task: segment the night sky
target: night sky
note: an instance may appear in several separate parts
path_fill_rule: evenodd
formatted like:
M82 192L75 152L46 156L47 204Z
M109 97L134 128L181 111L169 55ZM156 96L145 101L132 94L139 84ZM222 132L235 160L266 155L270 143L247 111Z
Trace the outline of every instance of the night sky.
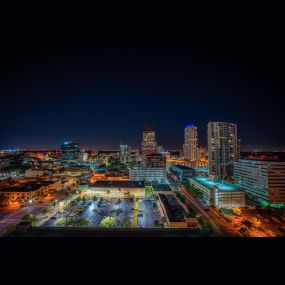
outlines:
M268 146L285 148L285 134L284 130L285 114L282 99L284 92L284 56L282 51L275 48L269 49L244 47L239 49L229 48L124 49L118 48L85 49L25 48L3 49L0 56L1 132L0 149L19 148L59 148L60 142L65 140L78 141L83 148L117 149L120 143L128 144L135 148L140 146L144 124L154 124L157 134L158 144L170 149L181 149L183 142L183 131L186 124L193 123L198 126L200 145L206 145L206 128L208 121L224 121L237 123L239 135L243 145Z

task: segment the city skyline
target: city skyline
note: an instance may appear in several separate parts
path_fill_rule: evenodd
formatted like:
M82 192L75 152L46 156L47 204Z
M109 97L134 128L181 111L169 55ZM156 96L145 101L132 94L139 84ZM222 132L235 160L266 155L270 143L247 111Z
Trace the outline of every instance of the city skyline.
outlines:
M181 149L184 141L183 130L187 124L193 123L199 128L199 141L202 146L207 146L207 122L212 121L232 122L238 125L242 145L249 145L280 150L284 148L284 133L280 131L284 117L281 101L284 88L278 74L278 50L273 56L269 51L248 49L247 51L230 49L226 50L185 48L171 49L101 49L13 49L4 51L0 67L1 80L0 84L1 100L4 107L0 115L5 124L1 124L1 134L0 149L20 148L25 149L57 149L61 141L78 141L83 148L118 149L120 144L127 144L134 148L139 148L141 141L141 132L145 123L152 123L155 127L159 144L169 149Z

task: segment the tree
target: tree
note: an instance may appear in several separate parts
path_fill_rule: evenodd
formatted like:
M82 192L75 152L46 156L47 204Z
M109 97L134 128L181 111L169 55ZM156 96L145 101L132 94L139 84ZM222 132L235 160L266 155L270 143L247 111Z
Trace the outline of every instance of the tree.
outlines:
M49 208L44 208L42 211L43 216L44 215L48 213L49 212Z
M107 217L103 219L102 219L99 225L99 227L104 228L113 228L118 227L120 223L119 220L113 217Z
M232 210L234 214L238 215L236 216L241 216L241 209L239 208L233 208Z
M253 216L252 216L248 218L248 220L251 224L252 226L256 227L260 227L261 225L261 221L257 218Z
M80 218L73 221L73 226L79 227L84 226L90 226L91 224L91 223L88 219L84 218Z
M117 209L116 212L116 216L118 216L123 213L123 210L121 209Z
M124 218L122 222L122 227L125 228L133 228L134 227L133 222L130 218Z
M59 226L68 226L73 225L73 219L69 217L67 218L61 218L56 221L56 225Z
M93 196L93 200L94 202L97 201L97 197L95 196Z
M26 222L30 222L34 224L35 223L38 221L38 218L35 216L31 214L32 215L26 215L21 219Z

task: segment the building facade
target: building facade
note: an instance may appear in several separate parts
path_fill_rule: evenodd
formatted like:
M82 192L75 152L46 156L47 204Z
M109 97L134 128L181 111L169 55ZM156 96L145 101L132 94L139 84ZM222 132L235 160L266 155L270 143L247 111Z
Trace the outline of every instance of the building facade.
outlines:
M77 161L79 158L79 143L69 142L65 142L61 144L61 160L64 161Z
M79 152L79 162L84 163L85 163L89 160L88 159L89 156L87 152Z
M166 168L153 168L137 167L133 167L129 169L129 179L133 181L138 181L157 182L161 183L165 182L166 178Z
M126 145L120 145L120 161L123 163L130 163L131 159L131 148Z
M195 161L182 160L176 159L177 160L167 159L166 166L168 170L175 165L180 165L196 169L208 169L208 161L199 160Z
M146 155L154 153L157 151L157 145L155 132L152 126L147 126L146 124L145 129L143 134L142 149L142 155Z
M157 153L153 153L153 154L146 155L144 158L144 166L147 168L166 168L166 157L161 154Z
M173 172L176 176L180 181L181 181L186 178L189 178L194 175L194 169L186 166L178 165L174 165L173 167L172 165L171 172Z
M190 186L198 189L201 191L202 197L203 202L208 206L214 206L218 208L236 208L245 207L245 192L240 186L218 180L213 180L206 176L193 176L188 179Z
M244 188L247 194L253 199L259 202L276 205L281 204L285 204L285 162L270 161L256 160L240 160L234 164L234 177L235 183L239 185Z
M237 125L232 123L218 122L208 122L208 150L209 170L209 174L217 177L221 179L232 178L234 173L233 174L234 163L240 158L239 147L239 142L237 138Z
M184 142L183 149L184 159L193 160L197 160L198 158L198 134L197 127L192 124L188 125L187 125L184 131Z
M27 202L28 200L32 203L41 200L41 196L46 196L50 194L60 190L62 186L61 180L57 180L55 181L37 181L24 183L16 186L1 190L0 193L1 200L3 204L20 203Z

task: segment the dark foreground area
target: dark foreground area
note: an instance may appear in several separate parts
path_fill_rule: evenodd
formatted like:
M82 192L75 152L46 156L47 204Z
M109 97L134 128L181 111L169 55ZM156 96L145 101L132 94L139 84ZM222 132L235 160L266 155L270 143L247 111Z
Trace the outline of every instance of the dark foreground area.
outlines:
M103 229L81 228L54 228L38 227L36 228L32 228L24 232L15 232L10 235L10 237L209 237L210 235L206 233L202 233L199 229L140 229Z

